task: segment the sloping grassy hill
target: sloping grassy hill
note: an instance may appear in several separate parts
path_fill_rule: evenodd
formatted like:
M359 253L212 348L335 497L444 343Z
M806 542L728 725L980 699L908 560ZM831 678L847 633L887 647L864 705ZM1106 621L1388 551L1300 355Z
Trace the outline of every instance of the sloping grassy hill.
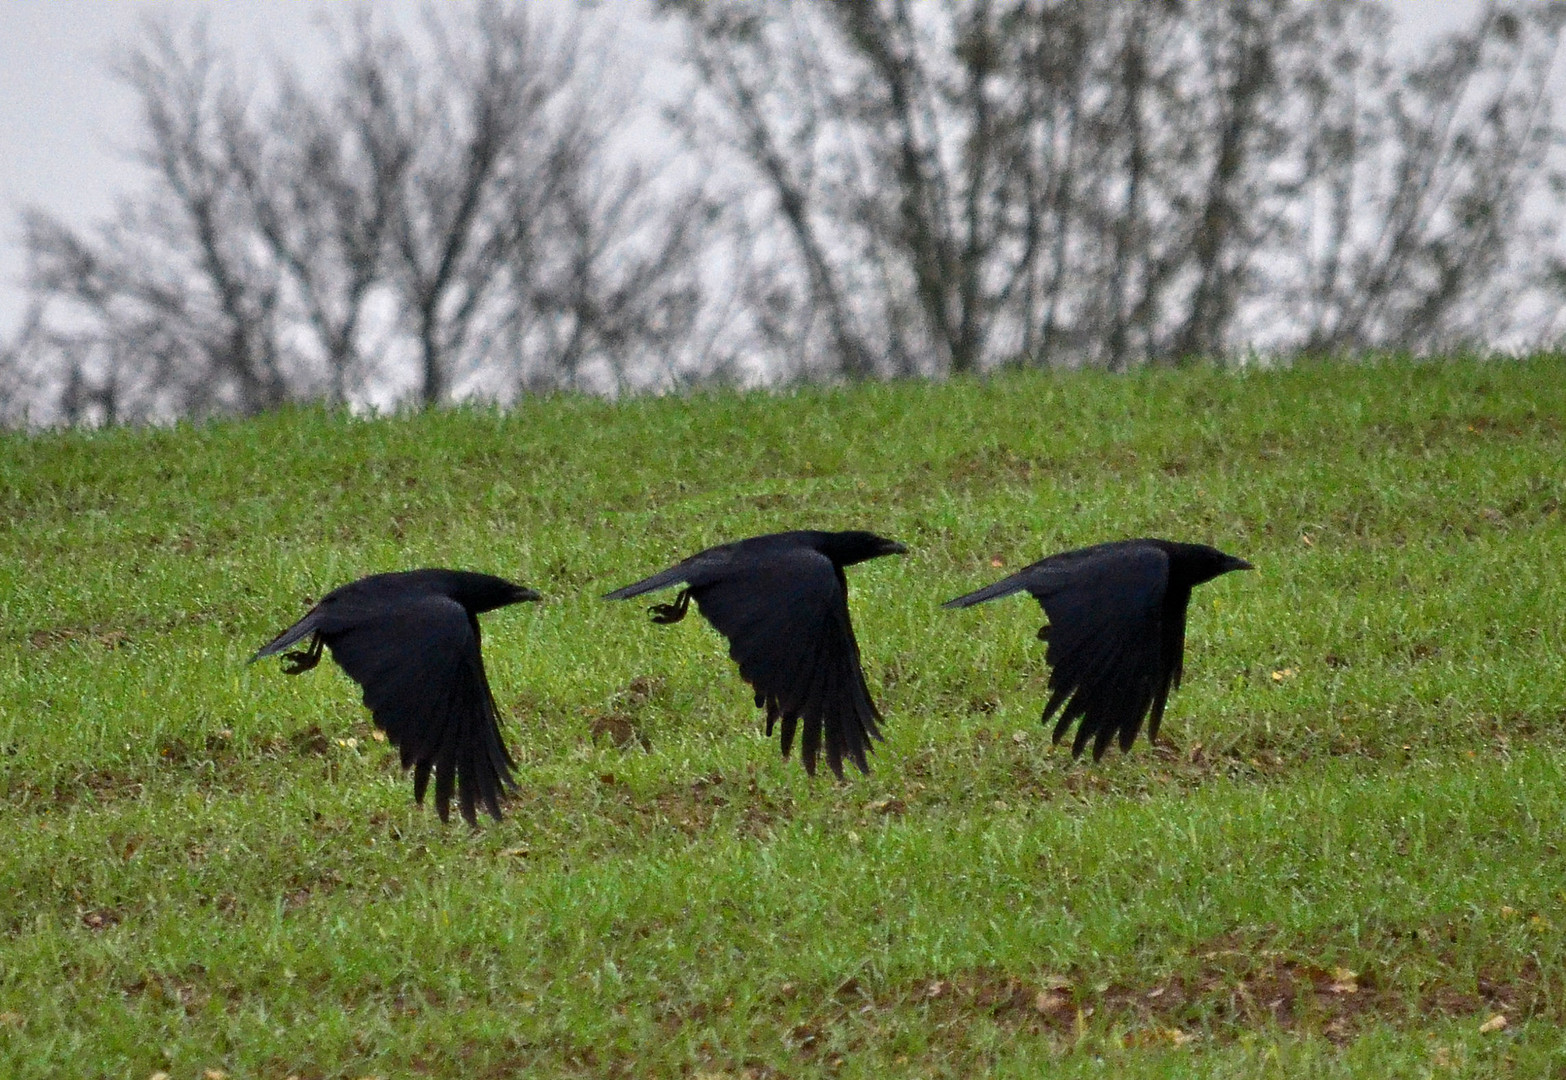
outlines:
M1286 373L1085 375L606 403L578 398L531 402L508 416L468 411L369 421L308 411L178 430L4 437L0 449L0 1075L227 1076L1040 1076L1547 1075L1566 1055L1566 448L1566 362L1300 368ZM334 664L297 679L245 658L328 588L366 573L422 565L483 568L539 588L549 600L485 617L487 661L523 786L504 823L473 832L411 805L411 786ZM716 634L699 619L666 628L597 596L711 543L791 527L869 528L908 543L911 554L851 569L851 599L868 675L889 720L872 776L837 784L781 760ZM1052 748L1038 721L1045 685L1038 607L1025 597L954 613L937 604L1054 550L1135 534L1211 542L1258 565L1196 591L1184 684L1171 703L1163 744L1085 765Z

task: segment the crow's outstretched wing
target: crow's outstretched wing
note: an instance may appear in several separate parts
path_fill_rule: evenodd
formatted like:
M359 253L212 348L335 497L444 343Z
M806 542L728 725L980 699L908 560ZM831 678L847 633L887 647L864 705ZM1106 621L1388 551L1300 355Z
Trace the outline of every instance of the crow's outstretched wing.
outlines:
M830 559L813 549L796 547L765 552L765 556L734 565L728 573L692 585L691 592L702 614L729 640L731 657L738 664L741 676L754 688L756 705L766 709L768 735L780 720L782 752L789 754L797 726L801 726L801 757L807 772L813 774L818 753L824 747L828 767L841 779L844 757L868 774L867 752L880 733L876 724L880 717L866 685L847 607L846 581Z
M478 802L499 821L501 796L514 785L511 774L512 762L500 737L498 715L483 667L478 623L461 604L443 595L429 593L407 597L347 623L332 618L321 630L336 661L363 689L363 702L400 752L403 768L414 767L416 800L422 802L432 769L435 776L435 807L444 821L455 790L463 818L474 824Z
M1157 705L1152 722L1154 732L1163 710L1172 671L1170 657L1163 656L1163 603L1168 582L1169 556L1152 546L1125 546L1106 549L1053 568L1045 559L1023 585L1043 605L1050 625L1039 633L1048 643L1046 658L1051 668L1049 684L1052 692L1042 717L1046 724L1057 711L1061 712L1052 736L1057 743L1076 720L1081 720L1071 748L1078 756L1091 738L1094 759L1100 758L1117 733L1122 750L1129 749L1150 709Z

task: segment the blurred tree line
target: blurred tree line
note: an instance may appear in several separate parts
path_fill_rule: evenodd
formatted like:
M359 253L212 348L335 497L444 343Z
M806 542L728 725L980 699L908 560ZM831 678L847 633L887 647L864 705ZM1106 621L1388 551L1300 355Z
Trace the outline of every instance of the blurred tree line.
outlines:
M124 196L114 217L84 231L38 210L23 211L31 314L0 354L0 416L11 422L107 423L259 411L293 401L426 405L571 388L610 393L715 382L958 374L1011 365L1128 367L1252 353L1291 355L1554 345L1566 274L1555 229L1566 187L1550 90L1563 25L1562 5L1489 3L1469 27L1404 58L1394 51L1386 9L1369 0L940 0L655 0L652 26L680 41L663 74L678 91L660 110L646 100L609 5L553 22L521 3L430 7L415 33L397 30L364 5L327 27L332 61L308 80L284 62L248 76L197 26L150 23L116 69L139 103L144 189Z

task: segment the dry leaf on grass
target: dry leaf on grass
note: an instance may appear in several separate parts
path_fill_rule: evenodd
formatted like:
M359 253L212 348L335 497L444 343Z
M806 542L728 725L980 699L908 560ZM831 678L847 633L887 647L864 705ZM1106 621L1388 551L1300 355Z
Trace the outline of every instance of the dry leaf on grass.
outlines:
M1331 970L1333 980L1328 987L1329 992L1336 994L1353 994L1358 992L1358 973L1342 967L1336 967Z
M1147 1047L1163 1045L1178 1047L1185 1045L1193 1040L1194 1036L1178 1028L1172 1027L1152 1027L1127 1034L1123 1041L1127 1047Z
M1033 1006L1035 1012L1045 1015L1072 1011L1071 997L1065 989L1059 988L1051 988L1038 991L1034 999Z

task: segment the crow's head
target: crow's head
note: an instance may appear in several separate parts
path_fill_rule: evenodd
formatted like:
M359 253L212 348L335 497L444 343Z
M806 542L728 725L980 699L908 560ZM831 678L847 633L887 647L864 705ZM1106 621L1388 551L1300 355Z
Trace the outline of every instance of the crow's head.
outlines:
M1248 561L1225 553L1207 544L1174 544L1175 551L1171 552L1171 578L1177 577L1190 586L1200 585L1230 571L1255 569Z
M903 544L865 531L844 531L818 534L817 549L839 567L844 567L882 556L906 553L907 549Z
M473 614L490 611L520 602L538 601L543 598L538 592L505 579L486 574L462 571L448 571L443 591Z

